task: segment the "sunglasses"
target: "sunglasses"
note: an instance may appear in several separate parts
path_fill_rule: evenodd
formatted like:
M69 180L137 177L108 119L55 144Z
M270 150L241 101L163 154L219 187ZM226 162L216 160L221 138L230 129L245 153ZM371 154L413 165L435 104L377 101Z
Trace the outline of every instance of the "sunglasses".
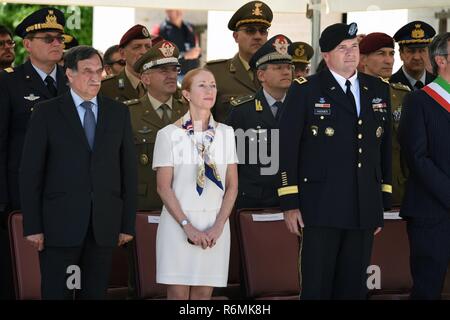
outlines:
M239 31L243 31L248 35L255 35L257 31L258 32L262 35L267 35L269 29L266 27L258 27L260 28L250 26L245 28L239 29Z
M15 43L16 44L14 40L0 40L0 47L6 47L6 45L10 46L11 47L15 47Z
M62 35L54 36L46 35L48 36L41 37L35 36L31 38L34 39L39 39L43 41L44 43L49 44L53 43L55 39L60 44L64 42L64 38Z
M126 61L123 59L118 59L120 60L112 61L106 64L111 66L113 66L111 65L117 64L121 66L125 66L126 65Z

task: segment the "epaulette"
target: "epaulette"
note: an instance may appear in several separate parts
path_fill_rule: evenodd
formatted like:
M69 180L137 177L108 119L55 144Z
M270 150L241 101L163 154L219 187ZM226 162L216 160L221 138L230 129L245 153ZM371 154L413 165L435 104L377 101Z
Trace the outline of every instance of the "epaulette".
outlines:
M235 107L245 103L254 99L255 97L255 95L253 94L248 94L250 95L246 95L240 96L231 100L230 103L231 105Z
M214 64L224 62L225 62L229 59L219 59L215 60L212 60L207 62L206 65Z
M103 81L111 79L117 76L113 74L109 74L111 75L107 75L101 80Z
M297 78L293 80L299 84L303 84L307 82L309 80L305 79L307 78L302 77L298 78Z
M134 105L138 103L139 103L139 99L133 99L129 100L123 101L124 104L128 106Z
M403 84L399 82L397 83L391 83L390 85L395 89L406 91L410 92L411 91L409 87L406 85Z
M4 71L8 73L13 73L14 71L15 70L11 67L7 67L9 68L5 68Z
M382 78L384 77L379 77L381 80L382 81L388 84L390 84L388 80L389 79Z

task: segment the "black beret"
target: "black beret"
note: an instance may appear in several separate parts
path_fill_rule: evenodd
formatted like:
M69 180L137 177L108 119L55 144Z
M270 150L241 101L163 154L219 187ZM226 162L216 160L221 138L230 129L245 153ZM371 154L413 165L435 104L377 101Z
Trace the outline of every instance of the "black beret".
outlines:
M281 34L278 34L268 40L262 47L257 50L250 60L249 64L252 69L256 69L260 66L267 63L271 64L292 63L292 58L288 51L289 46L292 44L291 40L287 37Z
M46 7L38 10L34 12L29 15L16 27L15 32L16 35L24 39L28 33L33 32L58 31L62 33L64 32L65 21L64 14L59 10L55 8L50 7Z
M342 23L338 23L329 26L324 29L319 40L319 44L322 52L327 52L331 51L344 40L356 38L357 30L357 23L350 23L349 25Z
M432 26L422 21L414 21L407 24L398 30L393 37L399 45L405 45L411 47L424 47L428 45L432 40L436 32Z
M270 28L273 17L273 13L268 5L261 1L252 1L247 3L238 9L231 18L228 24L228 28L233 31L237 30L239 26L249 24L260 24L265 25Z

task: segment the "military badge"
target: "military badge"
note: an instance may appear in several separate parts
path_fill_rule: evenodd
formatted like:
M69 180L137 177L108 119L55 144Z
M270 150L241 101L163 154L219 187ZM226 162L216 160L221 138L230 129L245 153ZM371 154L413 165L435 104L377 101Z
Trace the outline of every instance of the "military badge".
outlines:
M273 46L277 52L281 54L286 55L288 51L289 43L287 39L284 36L280 35L275 40L273 44Z
M399 122L401 117L401 113L402 111L401 107L398 107L393 113L393 118L394 122Z
M313 136L317 136L318 134L318 126L313 125L312 127L311 125L311 131Z
M326 135L330 137L334 135L335 130L333 128L329 127L328 126L325 130L325 135Z
M161 46L159 49L163 55L163 56L167 58L168 57L172 57L173 53L175 49L175 47L171 42L165 41Z
M255 3L255 7L252 11L252 14L256 16L262 16L263 14L263 12L261 8L262 7L262 3Z
M36 96L32 93L27 96L24 96L24 100L25 99L29 101L34 101L40 98L40 96Z
M147 155L145 154L141 154L140 157L140 163L143 165L147 165L149 163L149 159Z
M378 127L376 131L376 134L377 138L380 138L383 132L383 131L382 127Z
M146 126L142 127L144 128L138 130L139 133L144 134L151 133L149 132L153 131Z

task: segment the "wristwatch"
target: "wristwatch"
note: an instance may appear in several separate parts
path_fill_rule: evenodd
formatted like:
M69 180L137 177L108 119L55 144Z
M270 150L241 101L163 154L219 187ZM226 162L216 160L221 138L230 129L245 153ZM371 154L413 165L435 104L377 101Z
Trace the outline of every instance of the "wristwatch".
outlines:
M183 219L180 223L181 226L183 227L190 223L191 222L187 219Z

